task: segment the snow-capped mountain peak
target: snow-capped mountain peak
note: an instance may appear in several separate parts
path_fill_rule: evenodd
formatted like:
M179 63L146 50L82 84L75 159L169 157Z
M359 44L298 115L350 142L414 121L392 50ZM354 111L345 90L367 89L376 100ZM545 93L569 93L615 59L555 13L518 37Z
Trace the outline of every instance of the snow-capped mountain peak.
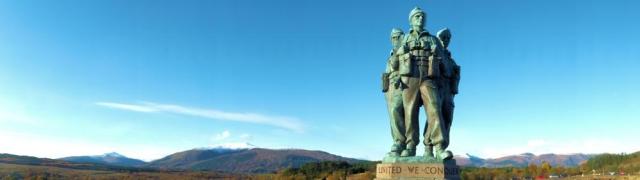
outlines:
M109 152L111 153L106 153L100 156L105 157L110 157L118 158L122 158L126 157L118 153L114 152Z
M232 150L249 149L253 149L258 147L254 145L246 142L234 142L232 143L224 143L208 147L209 148L201 148L204 149L228 149Z

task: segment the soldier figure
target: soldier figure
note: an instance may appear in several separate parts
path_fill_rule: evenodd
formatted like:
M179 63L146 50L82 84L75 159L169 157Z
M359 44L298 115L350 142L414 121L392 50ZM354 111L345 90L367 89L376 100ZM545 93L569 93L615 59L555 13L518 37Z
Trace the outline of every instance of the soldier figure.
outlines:
M441 72L440 85L440 96L442 100L442 115L445 129L443 131L445 138L449 138L450 129L452 124L454 107L455 107L454 101L454 97L458 92L458 86L460 78L460 68L451 56L448 46L451 38L450 29L446 28L439 31L437 35L441 42L443 47L444 53L440 68ZM445 140L441 145L442 149L447 149L449 140Z
M383 92L384 92L390 117L391 133L394 142L389 153L389 156L399 156L404 149L406 139L405 135L404 110L402 100L402 84L400 81L400 76L398 72L398 57L396 51L401 44L404 37L404 32L397 28L393 28L391 34L391 41L393 48L388 59L385 72L383 75Z
M405 112L406 148L402 151L401 156L415 156L415 150L419 140L419 134L418 113L420 105L424 105L428 120L425 126L424 135L425 153L424 157L433 157L432 145L436 153L435 157L439 159L446 159L451 158L450 152L448 153L444 151L448 140L447 134L442 131L446 129L442 120L441 103L438 80L440 75L440 64L443 54L443 50L440 41L424 29L426 13L416 6L411 12L409 18L411 28L404 41L402 46L399 50L400 61L399 72L401 76L401 80L407 87L403 91L403 99Z

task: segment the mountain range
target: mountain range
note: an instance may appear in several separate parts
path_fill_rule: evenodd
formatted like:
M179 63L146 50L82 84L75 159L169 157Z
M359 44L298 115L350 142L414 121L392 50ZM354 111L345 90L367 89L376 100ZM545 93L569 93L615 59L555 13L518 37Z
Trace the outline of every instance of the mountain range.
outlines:
M265 173L274 172L284 168L296 168L310 162L333 161L344 161L352 164L369 161L344 157L321 151L316 151L297 149L273 149L257 148L251 145L230 147L198 148L175 153L154 161L146 162L124 156L114 152L101 155L89 156L75 156L56 159L39 158L27 156L20 156L5 154L0 155L0 163L26 164L33 165L47 165L54 164L59 167L66 167L88 169L96 167L103 169L111 169L123 167L145 170L200 170L236 173ZM485 159L471 155L461 156L455 156L458 165L462 166L485 167L523 167L533 163L538 165L545 161L555 166L573 167L585 162L594 155L580 154L561 155L553 154L536 155L529 153L514 155L497 158L491 158Z
M361 160L334 155L326 152L297 149L271 149L257 148L250 144L234 144L234 146L220 146L209 148L198 148L175 153L160 159L149 162L148 163L137 159L132 159L114 152L102 155L88 156L74 156L61 158L56 160L78 163L90 163L117 166L143 168L148 169L181 170L199 170L216 171L238 173L263 173L274 172L281 169L290 167L295 168L299 167L306 163L328 161L344 161L350 163L366 162Z
M491 158L485 159L481 158L468 154L465 156L455 156L456 161L458 165L462 166L485 167L522 167L527 166L532 163L539 165L543 162L548 162L552 166L557 166L572 167L577 166L585 162L595 155L583 154L570 154L566 155L552 154L547 154L535 155L531 153L525 153L517 155L513 155L497 158Z

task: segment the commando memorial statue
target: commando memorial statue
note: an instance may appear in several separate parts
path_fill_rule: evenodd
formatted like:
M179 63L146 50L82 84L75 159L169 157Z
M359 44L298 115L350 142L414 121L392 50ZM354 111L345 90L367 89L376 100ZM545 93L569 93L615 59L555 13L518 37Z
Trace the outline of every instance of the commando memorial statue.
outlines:
M395 28L391 31L391 38L392 49L388 58L385 71L382 76L382 87L387 105L390 121L391 132L393 143L390 151L377 167L377 179L459 179L460 170L453 158L452 152L447 150L449 143L449 135L453 118L454 102L454 97L458 92L458 85L460 78L460 68L454 60L448 48L451 38L451 31L447 28L440 30L435 37L425 27L427 13L416 6L409 14L410 30L405 34L401 29ZM423 131L423 143L426 147L423 156L416 156L416 148L420 142L419 127L419 110L422 105L426 113L427 119Z

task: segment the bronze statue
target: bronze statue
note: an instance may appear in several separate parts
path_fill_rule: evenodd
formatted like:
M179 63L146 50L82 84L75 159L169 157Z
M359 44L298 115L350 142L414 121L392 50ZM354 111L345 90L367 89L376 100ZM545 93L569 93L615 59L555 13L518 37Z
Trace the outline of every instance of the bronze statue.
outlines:
M425 146L425 153L423 157L443 160L452 158L452 153L446 150L449 144L449 132L453 115L453 97L457 92L457 86L459 79L459 67L451 58L450 53L447 49L450 37L449 30L442 30L440 39L432 35L425 29L426 13L417 7L410 12L409 19L411 28L399 45L395 45L388 63L388 68L383 78L387 83L382 87L387 90L385 94L390 113L392 134L394 141L390 156L398 155L398 150L401 157L416 156L416 147L419 141L419 122L418 113L420 106L424 106L427 116L427 122L423 131L423 142ZM395 103L401 102L396 97L402 98L404 113L399 113L400 108ZM399 123L397 118L404 116L404 123ZM392 96L394 90L403 92ZM396 74L400 75L399 82L395 79ZM404 131L397 129L404 126ZM403 137L405 141L401 143ZM395 68L396 61L398 66Z
M460 169L448 148L454 109L454 97L458 92L458 85L460 78L460 68L454 60L448 48L452 33L446 28L437 33L437 37L429 33L425 28L426 13L417 7L410 12L409 19L411 29L402 37L402 29L393 29L391 35L393 49L387 63L387 67L383 76L383 90L387 104L389 113L393 143L391 150L376 167L376 178L381 180L394 179L460 179ZM423 142L425 146L424 156L416 156L416 147L419 143L419 110L421 106L425 109L427 116L427 121L423 130ZM442 173L435 173L438 169Z
M401 29L393 28L391 34L392 49L387 62L385 73L383 73L383 92L385 92L385 97L390 117L390 124L392 137L394 142L389 153L389 156L399 156L403 149L404 151L406 138L405 136L404 109L402 101L402 84L400 81L400 76L398 72L398 57L396 52L401 44L404 37L404 33Z

